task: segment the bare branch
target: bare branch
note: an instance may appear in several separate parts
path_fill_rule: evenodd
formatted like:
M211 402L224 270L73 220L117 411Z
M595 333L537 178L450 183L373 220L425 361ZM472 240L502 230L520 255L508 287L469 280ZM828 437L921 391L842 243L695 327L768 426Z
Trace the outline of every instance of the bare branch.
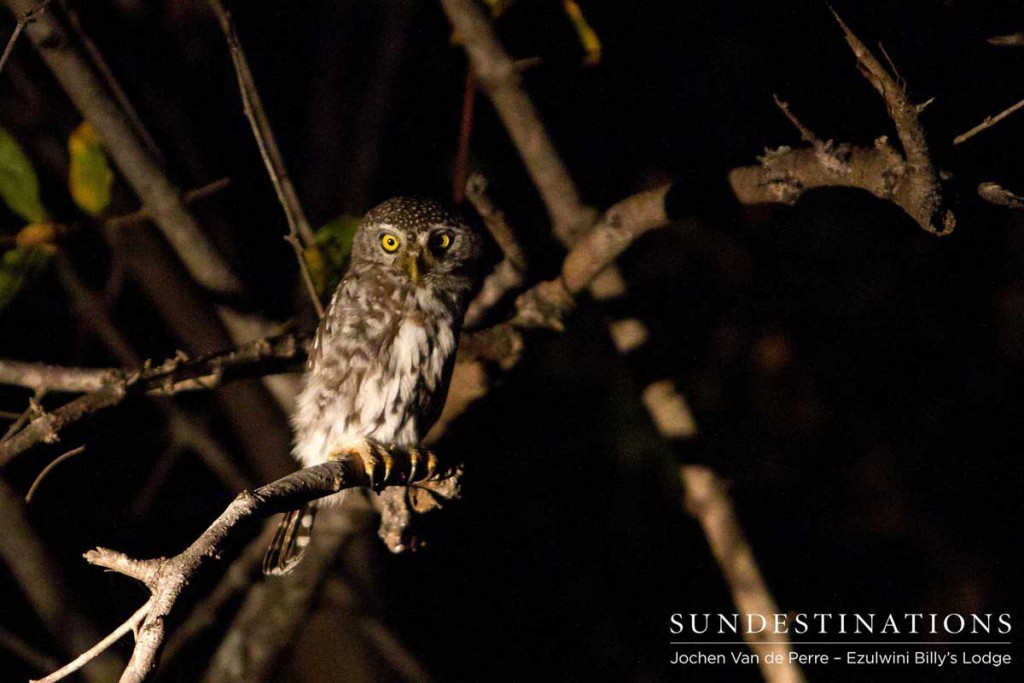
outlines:
M109 549L98 548L85 554L85 558L92 564L121 573L141 581L150 589L151 595L137 633L133 655L120 679L121 683L140 683L149 679L154 671L166 637L166 624L186 586L195 580L199 573L220 559L225 543L240 527L273 514L296 508L305 502L349 488L372 485L376 487L420 485L430 487L443 484L445 478L453 475L457 469L439 464L437 457L432 453L381 444L365 439L333 452L333 460L294 473L255 490L242 492L208 528L186 549L174 557L139 560ZM375 469L373 459L387 455L389 466Z
M528 97L522 90L511 66L511 61L501 48L489 23L472 0L441 0L446 14L463 41L472 66L505 125L528 169L552 219L554 235L566 246L572 246L596 221L596 211L582 204L572 181L561 162ZM464 401L486 394L486 372L479 364L459 364L456 368L452 389L440 421L445 423L460 407L452 398ZM609 322L610 333L619 353L624 355L636 349L634 342L648 338L647 329L640 320L630 320ZM590 292L597 300L606 300L624 295L627 287L617 268L609 266L590 282ZM670 380L665 380L667 393L679 399L664 403L662 418L671 415L670 424L693 422L681 398ZM802 675L795 663L782 665L762 665L763 675L782 675L770 669L783 669L793 682L802 680ZM505 340L512 349L521 344L521 340L513 338ZM744 536L738 524L732 530L738 539ZM729 569L723 566L722 571L727 581L732 577ZM664 438L675 439L675 434L662 432ZM652 418L660 428L661 423L652 412ZM766 587L762 585L767 600L771 599ZM456 387L456 378L465 384Z
M33 7L22 12L17 18L16 24L0 58L0 71L1 73L8 60L21 34L24 30L27 24L32 21L35 15L46 8L53 0L42 0Z
M991 203L1013 209L1020 209L1024 208L1024 196L1013 193L995 182L983 182L978 185L977 191L979 196L983 199Z
M1024 31L1020 32L990 37L986 42L990 45L1001 47L1024 47Z
M893 192L896 202L915 219L922 228L937 235L948 235L955 226L955 218L950 211L941 212L941 195L937 174L930 157L924 132L919 120L919 110L909 99L905 90L833 10L833 14L843 31L846 40L857 60L858 67L862 74L880 94L886 104L889 115L895 126L906 161L905 171L896 182Z
M441 0L442 5L455 31L462 39L477 80L487 93L514 143L544 201L557 233L568 236L587 229L596 216L594 211L583 204L571 176L544 130L535 107L521 86L518 69L500 45L483 13L473 5L472 0Z
M89 368L58 366L4 359L0 359L0 384L19 386L34 389L44 388L52 391L75 392L84 392L95 391L108 383L119 374L118 370L111 368Z
M765 584L750 546L741 532L741 528L723 484L714 472L704 466L686 465L680 471L685 490L687 508L702 526L712 552L722 569L733 596L733 602L742 613L760 615L769 620L780 611ZM764 632L745 636L750 647L763 663L770 653L782 655L781 661L788 662L792 648L788 642L779 642L778 637ZM796 683L804 680L798 668L780 665L761 666L762 675L768 683Z
M151 607L151 600L145 604L116 629L105 637L94 646L66 665L41 679L33 680L29 683L54 683L74 673L101 654L130 631L136 629Z
M1024 107L1024 98L999 113L993 116L986 117L983 121L966 132L959 135L954 139L953 144L958 145L966 141L981 132L995 125L1007 117Z
M132 393L146 393L154 395L170 395L183 391L200 389L210 390L228 379L249 376L259 376L292 368L304 355L304 339L297 335L289 334L276 337L258 340L229 351L207 355L191 360L182 355L155 366L146 366L137 370L119 372L99 388L33 420L25 427L0 444L0 466L6 465L13 458L41 441L51 442L59 440L59 430L99 410L117 405Z
M289 233L286 239L294 250L304 284L319 318L323 316L324 312L305 258L304 249L317 249L315 237L303 211L296 192L286 169L255 84L247 59L238 39L230 14L219 0L209 0L209 4L216 16L227 41L238 81L245 113L255 136L265 165L285 214L289 227Z
M38 487L42 481L53 469L66 460L85 452L85 446L83 445L66 452L48 464L40 473L33 482L25 496L26 505L31 502Z
M522 286L525 280L526 261L525 256L511 227L507 222L503 213L492 202L487 192L487 181L481 174L473 174L465 184L465 193L505 256L494 270L484 281L479 292L466 311L464 325L466 329L473 329L479 326L488 312L508 293Z

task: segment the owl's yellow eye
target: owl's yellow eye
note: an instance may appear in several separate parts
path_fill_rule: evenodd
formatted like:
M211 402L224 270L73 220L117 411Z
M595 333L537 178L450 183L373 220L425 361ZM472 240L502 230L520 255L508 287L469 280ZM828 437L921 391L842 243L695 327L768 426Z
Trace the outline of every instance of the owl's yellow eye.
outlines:
M386 252L391 253L397 251L400 242L396 236L389 234L384 234L381 238L381 246Z
M433 245L436 249L445 250L451 246L452 241L451 234L444 232L436 234L433 238Z

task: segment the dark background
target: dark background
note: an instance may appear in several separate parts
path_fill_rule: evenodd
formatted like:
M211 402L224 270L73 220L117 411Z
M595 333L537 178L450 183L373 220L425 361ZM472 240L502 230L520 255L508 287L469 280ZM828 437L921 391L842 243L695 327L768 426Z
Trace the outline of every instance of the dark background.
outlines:
M602 309L584 300L565 335L532 338L522 365L486 400L461 418L438 448L464 455L470 467L463 504L445 513L427 552L396 558L374 548L372 609L399 634L438 680L583 680L755 680L755 669L669 669L668 614L734 610L699 528L684 512L674 453L660 442L637 398L645 372L671 376L684 391L700 424L701 438L681 456L712 465L725 477L765 576L783 612L1010 612L1019 617L1024 420L1024 221L1021 214L983 203L973 190L983 180L1024 192L1024 113L954 148L952 138L1024 96L1024 48L990 46L985 39L1024 29L1024 12L1016 1L835 2L834 6L869 47L883 43L916 102L936 98L922 116L935 162L951 174L944 197L960 221L952 237L928 236L896 207L856 191L811 192L794 207L740 208L729 195L725 174L775 146L802 144L771 99L776 92L819 137L863 145L894 132L880 98L860 75L826 4L818 2L580 2L604 49L600 66L583 68L581 47L558 1L517 0L499 22L501 36L515 58L540 56L524 80L586 201L600 208L663 179L674 179L673 213L692 218L643 239L622 258L636 311L656 336L639 377L620 363L602 328ZM237 26L291 174L314 226L403 192L450 197L466 62L435 2L235 2ZM77 2L82 19L164 153L172 177L184 188L230 176L232 187L204 208L200 217L243 276L260 311L284 320L301 304L292 254L280 238L287 228L244 118L223 37L203 2ZM91 419L18 459L5 473L23 491L50 457L82 442L90 449L51 474L29 511L40 533L66 567L70 586L104 627L119 624L143 599L125 580L87 567L79 555L97 544L145 555L173 554L190 541L235 496L192 459L180 459L157 497L140 509L137 496L168 436L156 410L137 400ZM0 78L0 122L18 137L43 176L45 203L66 222L77 219L65 189L67 136L80 119L25 41ZM76 320L55 280L45 274L0 315L0 356L57 363L106 366L114 362ZM563 252L549 236L544 210L486 98L477 97L471 164L485 173L530 256L532 281L553 275ZM147 357L163 358L177 346L129 284L115 310L121 328ZM53 654L59 651L32 616L12 579L0 575L0 623ZM111 265L103 240L85 235L68 248L72 259L99 285ZM179 399L234 445L209 398ZM0 649L0 680L39 675ZM864 680L857 669L806 670L810 680ZM27 392L4 388L0 409L22 411ZM951 680L991 680L1004 673L958 671ZM137 202L122 186L115 202L126 212ZM288 662L279 680L299 680L302 667ZM12 235L21 225L3 213L0 230Z

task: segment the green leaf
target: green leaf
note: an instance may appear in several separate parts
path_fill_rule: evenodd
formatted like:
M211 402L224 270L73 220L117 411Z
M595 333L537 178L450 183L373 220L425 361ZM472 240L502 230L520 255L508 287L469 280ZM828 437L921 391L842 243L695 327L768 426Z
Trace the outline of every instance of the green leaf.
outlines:
M0 312L6 309L19 293L40 274L50 260L50 255L45 249L38 247L18 247L4 253L0 261Z
M307 250L306 257L314 283L321 294L333 290L345 272L354 237L361 221L361 216L342 215L316 230L315 237L318 251Z
M110 203L114 176L98 136L91 124L83 121L72 133L68 142L70 156L69 187L71 195L77 206L90 215L96 216L104 212Z
M31 163L13 136L0 127L0 196L10 209L31 224L46 221L46 214L41 201L38 180Z

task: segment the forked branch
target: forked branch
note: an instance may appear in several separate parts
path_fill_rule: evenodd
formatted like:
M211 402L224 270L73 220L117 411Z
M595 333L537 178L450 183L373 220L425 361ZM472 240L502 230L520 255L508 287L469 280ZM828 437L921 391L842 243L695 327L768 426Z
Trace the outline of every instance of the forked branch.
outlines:
M149 679L156 669L160 653L166 640L168 621L176 615L179 600L185 589L200 573L221 565L219 561L228 541L244 526L274 514L297 508L304 503L345 489L372 485L376 488L415 485L433 489L444 489L446 481L458 474L458 467L440 464L434 453L380 444L364 438L335 451L334 460L299 471L257 489L240 493L216 520L184 551L170 558L138 559L110 549L98 548L85 553L88 563L138 579L150 589L151 597L129 622L133 622L136 640L132 656L120 679L121 683L141 683ZM102 649L95 648L89 651L95 657ZM103 641L110 645L117 638L109 637ZM58 680L49 676L48 682Z

